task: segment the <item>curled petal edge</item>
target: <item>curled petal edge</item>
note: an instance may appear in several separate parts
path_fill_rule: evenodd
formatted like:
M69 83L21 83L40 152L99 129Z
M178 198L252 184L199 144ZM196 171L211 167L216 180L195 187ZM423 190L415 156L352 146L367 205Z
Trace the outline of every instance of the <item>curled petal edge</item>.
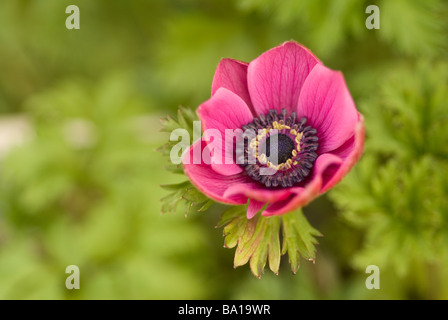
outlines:
M326 155L332 155L325 167L320 172L316 173L314 177L301 193L296 196L291 196L284 200L271 204L263 211L262 215L265 216L280 215L285 214L300 207L305 206L317 197L330 189L342 180L342 179L360 159L363 152L365 136L365 128L363 115L359 114L359 121L356 126L355 131L355 145L353 149L347 157L343 159L331 154L323 154ZM332 165L340 165L337 170L328 181L324 181L324 171ZM341 159L338 162L337 158Z

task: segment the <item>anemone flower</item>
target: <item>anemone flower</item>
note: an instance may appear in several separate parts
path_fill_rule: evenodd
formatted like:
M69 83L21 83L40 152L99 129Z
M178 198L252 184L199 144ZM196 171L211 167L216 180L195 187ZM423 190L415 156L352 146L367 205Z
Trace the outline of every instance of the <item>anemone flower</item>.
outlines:
M249 219L262 209L264 216L281 215L303 206L338 183L358 161L362 153L364 142L364 123L362 115L358 112L341 73L325 67L307 48L293 41L289 41L264 53L249 63L228 59L221 60L214 75L211 98L200 105L197 112L201 121L204 137L193 144L183 158L184 171L194 185L204 194L218 202L235 205L248 204L247 215ZM225 136L226 129L256 129L260 133L242 147L228 148L222 143L222 157L227 161L203 161L204 150L210 147L211 140L206 133L211 128ZM271 161L267 150L274 139L276 143L276 161ZM248 155L255 147L259 152L255 160L249 163ZM261 174L261 169L274 168L276 173L268 175ZM186 156L194 160L185 162Z

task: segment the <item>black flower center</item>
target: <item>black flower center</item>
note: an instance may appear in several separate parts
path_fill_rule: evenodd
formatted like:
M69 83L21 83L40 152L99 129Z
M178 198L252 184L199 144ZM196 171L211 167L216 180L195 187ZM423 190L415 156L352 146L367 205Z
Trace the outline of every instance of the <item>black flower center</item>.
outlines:
M270 135L265 141L261 149L262 154L266 154L267 160L276 165L281 163L285 163L292 156L292 152L295 148L295 144L289 136L285 134L280 133L278 134ZM271 141L275 141L271 145ZM273 153L271 157L271 150Z
M264 115L260 115L251 122L243 127L244 132L243 137L237 145L236 152L236 159L238 164L243 167L247 175L252 179L270 188L282 188L291 187L303 181L310 173L317 155L315 151L318 149L318 138L316 135L317 131L310 126L306 126L307 118L303 117L297 121L297 115L293 111L288 117L286 109L283 109L280 115L274 110L269 110L268 114Z

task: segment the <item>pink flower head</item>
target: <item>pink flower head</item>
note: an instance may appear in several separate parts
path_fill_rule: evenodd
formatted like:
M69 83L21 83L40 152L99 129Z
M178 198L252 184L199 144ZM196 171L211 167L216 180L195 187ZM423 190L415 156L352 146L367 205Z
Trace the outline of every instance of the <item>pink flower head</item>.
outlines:
M247 215L249 219L266 206L262 214L266 216L284 214L306 204L338 183L350 170L361 156L364 143L364 124L362 115L357 111L342 74L326 67L306 48L295 42L289 41L264 53L249 64L231 59L221 60L214 75L211 98L199 106L198 113L205 133L203 138L195 143L184 156L184 169L187 176L198 189L209 197L219 202L236 205L246 204L249 200ZM249 139L242 147L229 148L229 143L221 143L222 151L218 157L224 161L204 161L201 157L214 140L206 135L210 128L225 135L226 129L258 130L258 134ZM276 161L270 161L269 146L271 140L276 142ZM248 155L253 148L259 150L254 162L248 163ZM268 175L260 174L260 170L273 168L276 173ZM194 161L185 161L186 156Z

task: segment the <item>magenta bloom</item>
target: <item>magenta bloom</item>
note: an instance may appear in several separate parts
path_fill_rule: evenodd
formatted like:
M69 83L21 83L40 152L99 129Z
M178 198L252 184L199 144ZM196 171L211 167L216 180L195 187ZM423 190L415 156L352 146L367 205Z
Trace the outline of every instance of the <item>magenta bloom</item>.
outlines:
M219 63L212 84L212 96L197 109L204 131L211 129L219 130L224 138L226 129L257 129L263 132L251 145L241 149L226 148L226 143L222 144L223 163L207 163L197 157L210 145L206 136L192 146L186 156L195 161L184 161L185 172L194 185L202 192L216 201L228 204L239 205L249 202L247 214L249 220L267 204L262 214L266 216L283 214L305 205L338 183L349 171L361 156L364 143L364 124L362 115L357 111L342 74L327 68L306 48L295 42L287 42L264 53L249 64L231 59L224 59ZM257 147L268 149L273 130L277 128L278 154L277 162L270 162L266 154L256 158L256 163L246 164L248 148ZM272 175L260 175L260 169L275 167L277 172Z

